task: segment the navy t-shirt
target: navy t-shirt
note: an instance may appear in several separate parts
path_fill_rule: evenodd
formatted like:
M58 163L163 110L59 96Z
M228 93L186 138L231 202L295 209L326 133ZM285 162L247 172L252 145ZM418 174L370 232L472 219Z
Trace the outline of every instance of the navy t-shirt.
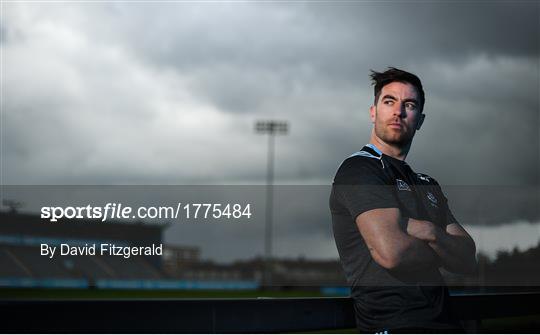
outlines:
M351 293L355 303L356 320L359 330L367 332L375 332L403 328L449 329L459 327L449 311L449 297L448 292L438 268L434 266L412 272L387 270L374 261L355 223L357 216L368 210L383 208L399 208L403 221L402 229L406 230L407 218L430 221L444 229L450 223L457 222L447 204L447 200L437 182L428 175L416 173L405 162L383 154L374 145L367 145L359 152L346 159L339 168L335 176L330 197L330 206L334 236L341 262L351 288Z

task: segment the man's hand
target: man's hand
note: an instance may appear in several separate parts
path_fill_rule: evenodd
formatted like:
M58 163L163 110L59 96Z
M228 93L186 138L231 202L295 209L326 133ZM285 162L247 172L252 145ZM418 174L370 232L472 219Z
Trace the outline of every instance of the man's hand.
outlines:
M426 242L434 242L436 239L438 231L437 230L441 230L430 221L420 220L409 218L407 224L406 232L411 236L417 238Z
M407 222L407 226L406 230L407 234L428 243L429 246L435 251L442 261L442 264L445 269L455 273L472 274L476 272L477 265L475 258L476 249L474 241L460 225L456 223L449 224L445 231L429 221L412 219L410 217Z

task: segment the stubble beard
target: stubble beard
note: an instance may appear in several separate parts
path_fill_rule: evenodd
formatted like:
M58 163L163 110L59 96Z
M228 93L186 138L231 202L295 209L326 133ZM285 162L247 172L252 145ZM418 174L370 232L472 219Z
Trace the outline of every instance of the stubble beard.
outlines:
M414 135L414 132L404 131L403 130L397 131L390 128L385 124L381 122L376 122L374 127L376 136L388 144L399 147L404 147L410 144Z

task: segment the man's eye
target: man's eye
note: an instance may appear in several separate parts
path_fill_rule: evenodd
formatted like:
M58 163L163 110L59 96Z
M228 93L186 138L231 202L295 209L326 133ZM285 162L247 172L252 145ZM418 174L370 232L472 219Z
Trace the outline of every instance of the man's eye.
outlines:
M404 106L408 109L415 109L416 107L416 105L412 103L408 103Z
M393 105L393 101L389 100L385 101L384 100L384 104L391 105Z

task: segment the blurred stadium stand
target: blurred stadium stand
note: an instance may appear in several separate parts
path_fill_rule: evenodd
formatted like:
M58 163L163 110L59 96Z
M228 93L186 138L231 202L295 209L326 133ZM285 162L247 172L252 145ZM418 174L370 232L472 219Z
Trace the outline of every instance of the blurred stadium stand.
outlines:
M258 257L251 259L222 264L200 258L201 252L198 247L164 245L162 256L133 256L126 258L119 256L85 255L66 255L58 256L59 250L53 258L41 255L40 244L44 243L58 247L63 243L80 246L107 243L111 243L120 246L144 246L161 244L163 232L169 225L161 224L131 223L82 219L78 220L51 222L41 220L38 215L19 213L14 209L9 212L0 212L0 287L50 287L152 289L244 289L251 290L259 288L262 280L265 263L263 258ZM273 286L284 288L291 287L312 289L316 287L326 288L324 292L337 292L346 283L338 260L308 260L300 258L297 259L272 259Z
M51 258L41 255L40 244L45 243L58 247L63 243L80 246L105 243L112 243L118 246L143 246L162 243L163 225L152 225L139 223L131 224L112 222L103 223L97 220L79 220L67 222L43 222L38 215L17 213L17 211L0 212L0 286L19 287L87 287L94 286L102 280L157 280L167 278L161 267L161 256L134 256L130 257L90 255L76 256L64 255Z

